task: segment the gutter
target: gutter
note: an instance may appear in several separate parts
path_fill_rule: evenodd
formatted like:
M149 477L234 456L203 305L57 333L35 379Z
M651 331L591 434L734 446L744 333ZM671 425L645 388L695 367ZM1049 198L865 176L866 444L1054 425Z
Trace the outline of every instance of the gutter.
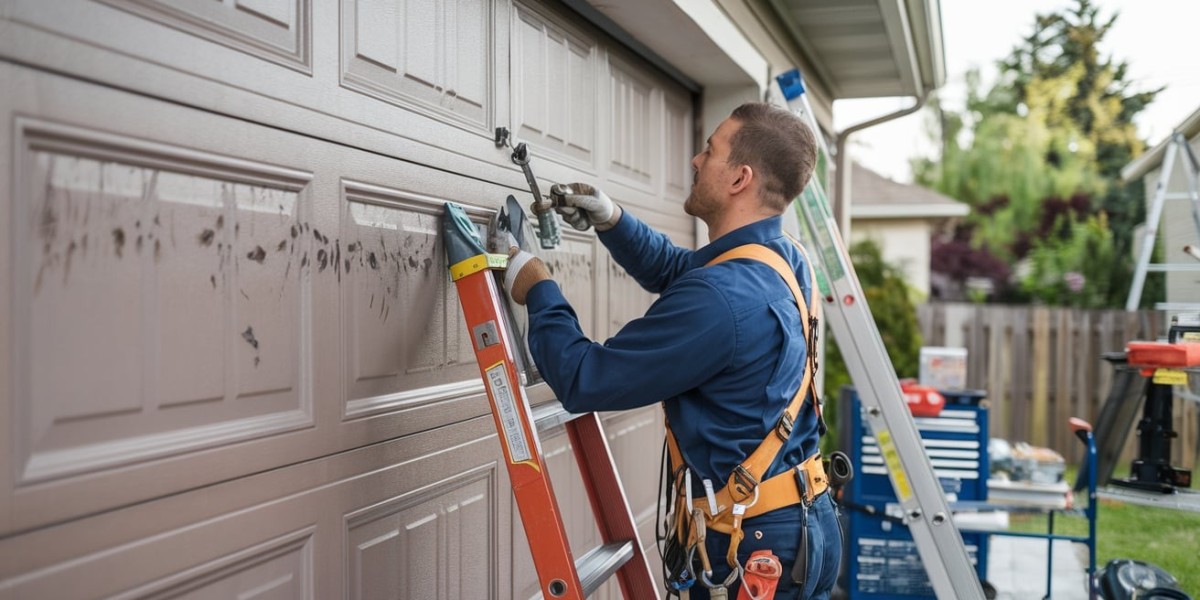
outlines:
M1181 133L1190 141L1200 133L1200 109L1198 109L1170 132L1165 137L1161 142L1124 167L1121 172L1121 183L1129 183L1145 176L1148 172L1162 164L1166 147L1175 133Z
M850 232L850 217L849 204L851 196L848 192L850 187L850 175L846 152L846 147L850 134L914 113L924 107L932 90L926 87L920 70L919 57L913 48L909 53L913 79L918 91L913 97L916 101L913 106L854 125L836 134L835 167L839 184L834 189L834 200L833 213L844 240L849 240ZM905 37L911 45L912 36L904 0L895 0L898 5Z

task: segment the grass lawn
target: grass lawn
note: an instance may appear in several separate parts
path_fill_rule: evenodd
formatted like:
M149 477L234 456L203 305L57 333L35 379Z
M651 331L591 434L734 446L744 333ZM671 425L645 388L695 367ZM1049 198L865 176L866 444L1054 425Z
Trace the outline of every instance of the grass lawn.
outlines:
M1110 560L1116 558L1134 559L1154 564L1164 569L1178 579L1183 590L1190 595L1200 597L1200 513L1142 506L1101 499L1098 511L1097 530L1097 568L1101 568ZM1013 531L1045 532L1047 523L1045 515L1029 515L1013 514L1010 521ZM1072 535L1087 535L1087 520L1082 517L1069 517L1058 515L1055 520L1055 532ZM1074 482L1073 468L1068 474L1068 481ZM1076 502L1086 502L1086 496L1080 496Z

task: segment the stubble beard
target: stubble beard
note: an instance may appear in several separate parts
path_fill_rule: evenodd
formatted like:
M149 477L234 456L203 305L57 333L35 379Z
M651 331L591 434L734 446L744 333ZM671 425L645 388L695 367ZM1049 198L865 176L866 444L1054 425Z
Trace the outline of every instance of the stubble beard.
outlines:
M698 182L694 184L689 195L684 204L684 210L686 214L703 220L713 212L714 203L711 200L704 192L702 185Z

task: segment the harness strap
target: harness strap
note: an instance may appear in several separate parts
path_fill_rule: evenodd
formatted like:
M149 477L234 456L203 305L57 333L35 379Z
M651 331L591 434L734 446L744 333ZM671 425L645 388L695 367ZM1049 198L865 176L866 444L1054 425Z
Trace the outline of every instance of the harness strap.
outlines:
M772 433L734 470L726 484L716 495L718 507L717 514L706 514L707 498L694 501L699 511L693 512L693 507L683 507L685 490L680 490L677 474L686 463L669 423L666 423L666 434L673 479L676 483L678 507L687 510L676 510L677 531L691 543L695 541L695 533L680 525L697 512L706 516L707 526L732 536L726 562L738 569L736 557L737 549L744 536L741 521L784 506L811 501L826 489L827 481L819 453L787 472L773 477L760 487L760 481L790 436L797 415L810 389L812 378L817 365L814 351L816 316L819 306L814 300L812 316L791 266L782 256L761 244L748 244L730 250L713 259L707 266L734 259L750 259L766 264L776 271L790 288L800 314L802 327L807 327L805 338L808 354L800 385L792 400L782 413ZM804 248L789 235L790 240L811 265ZM823 422L819 401L813 401L819 424ZM813 278L811 290L816 295L815 270L809 269ZM796 483L801 476L810 484L802 486ZM733 504L741 505L740 513L734 515ZM748 507L745 502L754 499Z
M806 362L798 390L778 421L773 435L768 435L763 441L731 474L724 491L729 490L733 502L744 503L753 497L755 489L789 437L794 421L809 390L813 373ZM749 259L759 261L771 267L784 279L792 293L800 313L802 327L809 327L809 311L791 265L781 255L760 244L747 244L727 251L709 262L707 266L734 259ZM810 356L815 349L808 346L807 351ZM805 338L807 344L812 336L806 333ZM819 412L819 405L815 404L814 409ZM817 293L814 285L812 293Z
M743 518L750 519L779 508L800 503L810 504L829 488L828 478L825 473L821 454L816 454L790 470L767 479L759 485L760 500L747 508ZM723 489L716 497L720 509L717 515L711 515L709 519L709 528L730 535L732 528L732 520L729 513L730 501L729 497ZM797 482L798 470L803 470L810 484L802 491ZM707 500L697 499L693 501L694 509L699 509L707 515L708 511Z

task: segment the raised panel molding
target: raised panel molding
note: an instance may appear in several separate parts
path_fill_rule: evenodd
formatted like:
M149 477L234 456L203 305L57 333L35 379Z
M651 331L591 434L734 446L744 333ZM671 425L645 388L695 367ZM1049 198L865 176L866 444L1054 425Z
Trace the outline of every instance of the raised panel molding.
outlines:
M560 286L564 295L576 312L585 335L595 338L595 318L597 311L597 300L596 295L598 275L596 269L597 237L590 235L582 234L568 227L562 227L562 244L555 250L542 252L542 258L550 274Z
M518 4L514 11L512 30L513 41L511 47L512 103L516 136L540 148L593 168L596 138L598 86L597 51L595 42L576 33L566 25Z
M665 430L663 426L663 413L656 405L635 410L608 414L604 420L606 437L626 491L626 497L634 516L638 521L651 520L659 499L658 478L658 464L654 461L648 461L647 457L661 451Z
M445 199L353 181L343 181L344 209L341 237L344 250L331 268L344 270L349 285L341 286L345 340L346 419L351 419L483 393L455 287L447 277L445 253L439 232ZM482 229L492 212L464 205L471 219Z
M306 74L311 74L311 0L94 0L174 28Z
M628 322L644 315L652 303L656 296L647 292L618 264L610 256L606 258L609 271L609 291L607 301L609 305L609 319L607 336L613 335Z
M498 560L500 556L497 505L498 498L496 463L453 476L427 487L345 515L347 598L354 600L430 597L447 598L498 598L497 579ZM430 582L435 582L436 594L431 595Z
M495 93L494 44L494 3L475 0L342 0L341 21L341 85L389 103L442 119L446 119L490 136Z
M609 146L609 168L614 175L644 189L651 188L660 161L662 144L660 123L662 92L620 60L609 56L611 119Z
M664 199L674 200L680 203L685 200L689 192L692 172L690 162L693 155L691 107L684 99L665 94L664 113L663 174Z
M21 485L105 469L261 437L312 425L311 388L299 366L310 350L302 329L311 286L298 258L309 246L299 235L308 200L309 173L44 121L17 119L16 194L13 217L14 335L18 349L14 381L17 420L14 429Z
M314 600L313 535L316 527L309 527L304 529L229 555L114 597L114 600L172 600L178 599L197 600L215 600L233 598L240 600Z

